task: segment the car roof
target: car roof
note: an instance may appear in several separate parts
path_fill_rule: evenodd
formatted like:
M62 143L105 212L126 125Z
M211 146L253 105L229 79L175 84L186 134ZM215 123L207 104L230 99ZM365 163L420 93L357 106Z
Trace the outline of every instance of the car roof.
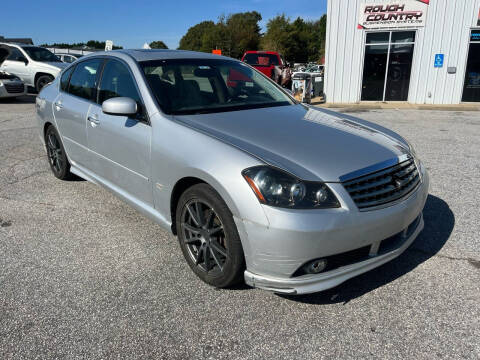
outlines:
M256 51L246 51L245 54L249 53L262 54L266 54L279 55L279 53L274 51L265 51L260 50Z
M105 52L96 52L95 55L113 55L121 53L130 56L138 62L154 60L181 59L219 59L232 60L232 58L227 57L208 53L191 51L181 50L153 49L122 49L120 50L116 50Z
M4 45L9 46L23 48L27 48L31 47L36 48L41 47L39 46L33 45L20 43L10 42L0 42L0 45Z

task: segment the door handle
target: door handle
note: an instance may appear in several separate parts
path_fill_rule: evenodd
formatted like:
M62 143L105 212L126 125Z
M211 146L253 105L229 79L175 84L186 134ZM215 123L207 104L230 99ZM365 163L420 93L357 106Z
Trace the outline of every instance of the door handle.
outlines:
M54 104L57 109L57 111L63 108L63 106L61 102L55 102Z
M88 121L89 121L94 124L99 124L100 122L97 116L98 115L92 115L87 117Z

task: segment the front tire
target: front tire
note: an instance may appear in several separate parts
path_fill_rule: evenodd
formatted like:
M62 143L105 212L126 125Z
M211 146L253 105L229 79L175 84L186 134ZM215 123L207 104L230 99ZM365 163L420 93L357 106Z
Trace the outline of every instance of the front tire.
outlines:
M186 190L180 197L176 212L176 226L178 237L183 254L193 272L201 279L208 284L220 288L232 286L242 280L245 264L243 250L236 226L231 213L224 201L212 187L206 184L197 184Z
M68 161L65 150L61 141L58 133L53 125L48 127L45 133L45 141L47 152L48 159L51 170L55 177L62 180L67 180L72 178L73 176L70 171L70 164Z
M36 81L35 86L37 93L39 93L43 87L54 80L54 78L50 75L42 75L38 77Z

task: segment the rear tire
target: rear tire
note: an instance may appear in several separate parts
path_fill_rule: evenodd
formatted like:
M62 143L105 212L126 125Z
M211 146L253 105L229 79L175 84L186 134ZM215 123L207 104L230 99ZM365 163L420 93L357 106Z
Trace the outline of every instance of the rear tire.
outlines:
M50 75L42 75L38 77L36 81L35 86L37 93L39 93L43 87L54 80L54 77Z
M180 197L176 211L176 226L179 242L186 261L195 274L206 283L215 287L222 288L231 286L241 281L245 267L245 262L243 250L236 226L231 213L224 201L212 187L206 184L197 184L186 190Z
M70 171L70 164L66 155L66 153L58 133L53 125L52 125L47 128L45 135L45 142L47 153L49 163L51 170L55 177L62 180L69 180L73 178L73 175Z

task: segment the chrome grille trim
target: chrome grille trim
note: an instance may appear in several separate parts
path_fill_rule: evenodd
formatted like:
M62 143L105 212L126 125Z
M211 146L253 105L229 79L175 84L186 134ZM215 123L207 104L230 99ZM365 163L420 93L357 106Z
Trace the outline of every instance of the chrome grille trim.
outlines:
M341 182L359 209L365 211L380 206L389 204L405 197L417 188L420 183L420 175L413 159L410 156L408 159L389 167L347 181Z

